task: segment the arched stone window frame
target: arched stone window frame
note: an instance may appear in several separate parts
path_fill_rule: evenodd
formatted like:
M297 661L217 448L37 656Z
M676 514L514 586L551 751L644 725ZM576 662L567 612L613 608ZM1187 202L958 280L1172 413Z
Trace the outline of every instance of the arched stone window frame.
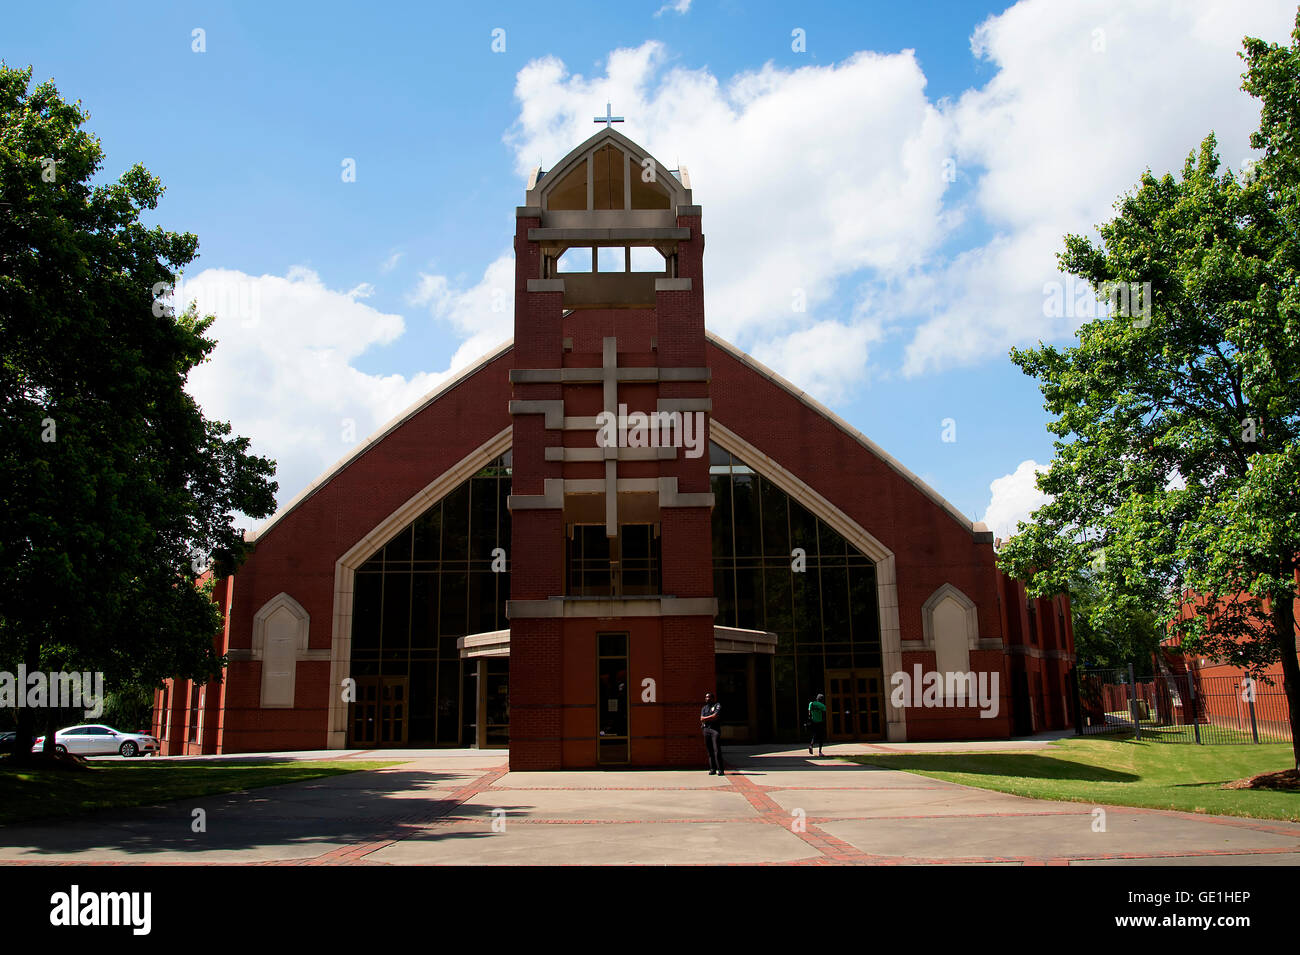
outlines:
M334 607L331 646L331 690L329 710L328 748L342 748L346 746L348 705L339 689L351 678L352 620L356 571L375 551L393 539L411 522L470 478L483 467L512 447L512 427L507 427L441 474L392 512L352 546L335 562Z
M979 650L978 613L976 604L962 591L951 583L945 582L934 591L922 606L922 628L923 634L922 649L937 651L935 640L933 613L943 601L951 597L960 605L965 613L967 645L969 650Z
M923 649L935 652L935 672L941 672L939 668L939 650L936 638L934 622L934 611L948 599L953 599L964 612L966 636L965 645L967 650L965 669L959 672L972 673L970 653L980 648L977 606L965 593L951 583L945 582L932 593L922 606ZM948 697L945 684L945 702L951 704L955 700Z
M882 659L882 672L887 688L890 675L902 670L902 652L895 556L882 542L792 472L760 449L739 436L716 418L709 416L709 439L739 458L752 470L784 492L873 561L875 567ZM906 708L894 706L891 695L886 688L883 699L887 740L906 741Z
M267 693L266 671L263 665L259 691L259 707L266 709L277 708L292 709L296 701L296 664L309 657L310 616L301 604L286 592L281 592L266 602L254 615L251 651L251 658L265 665L265 648L267 627L270 620L278 611L287 609L297 623L294 638L294 665L289 672L289 703L268 703L266 699ZM324 658L329 659L326 651Z

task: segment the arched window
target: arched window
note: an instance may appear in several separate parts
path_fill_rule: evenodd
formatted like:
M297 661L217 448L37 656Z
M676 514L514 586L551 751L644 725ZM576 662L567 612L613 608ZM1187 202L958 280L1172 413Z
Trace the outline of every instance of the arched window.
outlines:
M975 604L959 589L946 582L934 592L922 607L924 646L936 652L936 669L940 674L970 672L970 650L978 648L978 618Z
M432 505L378 549L355 571L352 615L350 675L357 681L358 703L364 704L372 696L401 721L399 733L394 715L374 737L359 733L353 720L352 736L378 743L402 742L459 745L475 720L472 688L465 690L473 672L462 668L456 640L467 635L506 628L505 603L509 598L510 579L507 561L511 534L510 513L506 504L511 482L511 454L508 450Z
M779 638L773 662L776 688L775 727L777 734L798 732L811 696L826 689L826 671L880 669L883 665L875 562L783 490L717 444L710 443L710 475L715 504L712 514L714 587L719 606L717 625L775 632Z
M254 617L252 641L252 658L261 662L261 681L260 704L262 708L292 708L295 702L297 662L307 654L309 640L310 618L306 610L289 594L282 592L267 602Z

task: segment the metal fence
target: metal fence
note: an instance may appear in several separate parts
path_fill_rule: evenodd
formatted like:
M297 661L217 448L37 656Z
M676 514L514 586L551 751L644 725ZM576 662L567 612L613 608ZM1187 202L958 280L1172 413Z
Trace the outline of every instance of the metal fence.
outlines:
M1163 673L1137 678L1132 669L1075 669L1077 732L1082 735L1119 734L1153 742L1218 744L1291 742L1288 701L1278 676L1273 686L1249 677Z

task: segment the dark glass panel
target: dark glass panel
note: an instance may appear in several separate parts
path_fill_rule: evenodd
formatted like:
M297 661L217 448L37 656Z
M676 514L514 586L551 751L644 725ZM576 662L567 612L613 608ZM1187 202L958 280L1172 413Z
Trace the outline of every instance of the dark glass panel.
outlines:
M729 563L721 565L715 564L714 575L714 595L718 602L718 614L716 618L717 623L722 626L736 626L736 611L734 566Z
M787 495L769 481L760 478L759 482L762 514L762 553L768 556L789 557L792 549L789 538Z
M486 713L486 733L488 745L506 745L508 741L509 703L509 659L490 658L486 661L487 678L484 690Z
M830 562L843 563L847 552L847 543L843 537L831 528L825 522L818 520L817 524L819 540L819 551L824 563Z
M855 645L853 653L854 666L858 668L882 668L882 652L878 645L874 646L868 645Z
M462 662L461 706L462 727L460 745L466 747L477 745L477 722L478 688L477 660L466 660Z
M730 454L718 445L711 441L709 445L710 465L711 469L716 467L729 468L731 458Z
M413 524L414 542L413 560L418 561L436 561L440 559L441 503L432 506L421 515Z
M660 540L654 533L654 526L650 524L629 524L620 526L619 553L621 581L620 593L628 596L660 594Z
M474 477L494 478L508 476L509 472L506 462L508 453L495 459L479 471Z
M790 501L788 505L791 535L790 540L791 548L802 548L811 559L817 554L816 525L816 520L803 506L794 501Z
M599 737L626 737L628 733L628 676L626 659L621 657L598 659L598 715Z
M762 629L762 612L763 578L761 566L756 562L742 562L737 563L736 578L736 626L746 629Z
M825 692L825 667L823 654L818 653L801 653L797 658L797 698L805 709L808 701L813 700L816 694Z
M737 558L760 556L759 522L760 510L753 475L738 475L733 478L734 538Z
M417 571L412 577L410 644L412 648L431 648L437 645L438 574L431 572Z
M409 525L395 537L384 548L385 571L391 571L397 569L409 569L409 563L411 559L413 534L412 529Z
M441 637L459 637L467 634L467 596L468 574L463 571L445 569L441 575L440 596L439 628ZM440 650L444 644L440 642Z
M509 552L511 544L511 516L507 504L507 499L510 493L511 483L509 479L503 479L497 482L497 508L498 528L497 545L506 550L507 564L507 570L509 567Z
M354 679L358 679L364 677L369 677L378 676L380 672L380 664L377 658L365 656L352 659L351 667L351 674Z
M575 596L607 596L612 594L613 585L610 561L610 540L606 534L604 525L575 525L572 538L567 541L568 557L569 594Z
M879 623L877 608L877 586L874 566L849 568L850 594L850 608L853 640L855 644L878 647L880 642Z
M474 560L487 561L492 560L492 551L497 545L497 481L493 478L477 478L472 481L470 523L471 545L470 557Z
M450 493L443 501L442 526L442 561L464 561L469 559L469 505L470 487L468 481Z
M496 579L497 575L489 571L476 570L468 575L469 586L468 615L466 626L466 633L488 632L495 629Z
M750 710L749 685L749 654L718 654L716 658L717 699L723 706L722 723L743 726L747 724Z
M852 646L848 644L838 644L836 645L826 645L825 650L825 665L828 670L841 669L849 669L853 667L853 659Z
M410 724L408 728L408 743L432 743L436 740L437 676L437 661L423 661L411 663L408 691Z
M714 495L715 503L712 516L712 551L714 561L732 558L734 553L731 481L729 477L723 475L711 477L711 490Z
M604 657L625 657L627 653L627 635L623 633L603 633L598 635L598 655Z
M778 655L773 658L775 677L776 709L774 716L777 731L788 735L801 729L802 719L799 702L796 692L796 660L794 656Z
M457 659L444 659L438 663L437 710L437 743L444 745L454 745L459 742L460 730L460 703L457 693L460 680L460 665Z
M410 640L411 596L411 575L407 573L385 573L384 578L383 609L381 638L384 650L401 650L404 656L409 650Z
M792 575L788 562L767 561L764 565L764 602L765 606L764 629L777 632L794 630Z
M382 574L358 572L355 576L354 585L355 590L353 602L352 635L353 651L372 649L378 649L379 645L383 578Z
M807 572L792 574L794 599L796 639L798 644L820 644L822 640L819 579L816 569L811 569Z
M823 626L824 640L829 643L847 642L851 640L847 570L842 566L824 566L821 571Z

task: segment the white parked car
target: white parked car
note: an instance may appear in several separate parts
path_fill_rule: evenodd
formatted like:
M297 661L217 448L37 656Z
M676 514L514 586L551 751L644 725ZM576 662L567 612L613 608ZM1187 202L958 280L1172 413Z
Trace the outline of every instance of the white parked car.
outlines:
M119 754L125 757L132 757L147 754L156 754L159 750L159 741L149 734L125 733L101 724L73 726L59 731L55 734L55 751L62 753L71 753L81 755L98 755ZM33 747L33 753L43 750L45 737L39 737Z

